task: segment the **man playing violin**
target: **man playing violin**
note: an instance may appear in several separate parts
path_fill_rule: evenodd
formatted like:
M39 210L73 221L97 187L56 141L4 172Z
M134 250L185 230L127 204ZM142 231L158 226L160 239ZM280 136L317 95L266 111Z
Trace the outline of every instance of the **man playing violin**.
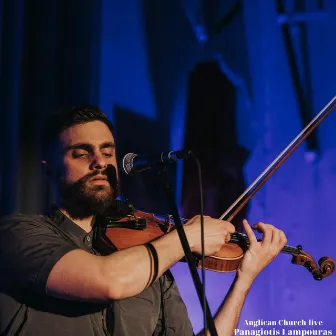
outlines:
M93 227L96 216L115 206L118 193L118 179L113 128L106 116L97 107L86 107L68 109L56 115L47 125L43 142L44 150L43 166L53 184L59 200L57 204L48 215L10 215L0 222L0 335L23 335L27 336L66 335L194 335L185 307L169 269L184 256L177 232L173 231L152 242L150 247L142 245L118 251L107 256L101 256L92 246ZM233 335L247 294L255 278L277 255L287 242L283 232L268 224L259 223L251 227L263 234L263 240L258 242L249 224L244 220L244 227L251 244L238 269L233 283L221 307L215 317L215 325L219 335ZM223 246L235 229L231 223L205 216L205 255L212 255ZM195 253L201 253L200 226L200 217L196 216L187 222L184 227L191 249ZM155 249L158 259L158 271L155 277L151 248Z

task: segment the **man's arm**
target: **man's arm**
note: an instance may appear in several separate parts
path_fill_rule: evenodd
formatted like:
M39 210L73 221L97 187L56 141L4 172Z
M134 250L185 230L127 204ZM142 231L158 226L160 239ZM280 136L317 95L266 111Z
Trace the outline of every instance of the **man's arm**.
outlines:
M215 325L219 336L230 336L234 335L234 331L237 326L242 308L249 290L258 274L275 258L286 244L287 240L283 232L270 225L259 223L253 226L253 228L264 234L262 242L258 242L251 228L246 221L242 221L250 243L250 246L245 255L237 271L237 274L232 284L228 293L225 298L221 307L215 317ZM197 335L204 335L202 332ZM206 335L210 335L208 331Z
M92 255L82 250L74 250L64 255L51 270L47 283L47 291L54 296L71 299L94 300L100 300L121 299L133 296L143 291L153 280L153 259L147 248L142 245L115 252L105 257ZM176 230L152 242L158 256L158 277L184 256L183 251ZM234 226L230 223L208 217L205 217L205 238L206 254L210 255L216 252L225 244L225 240L230 232L234 232ZM185 225L185 231L190 245L193 252L201 253L200 219L197 215Z
M133 296L144 290L153 279L153 259L147 248L143 245L133 247L121 250L104 257L91 254L83 250L75 250L68 253L59 260L50 272L47 283L47 293L60 297L71 299L96 300L100 300L121 299ZM182 247L180 246L176 232L173 232L152 243L158 253L159 263L159 270L158 275L160 275L183 256Z

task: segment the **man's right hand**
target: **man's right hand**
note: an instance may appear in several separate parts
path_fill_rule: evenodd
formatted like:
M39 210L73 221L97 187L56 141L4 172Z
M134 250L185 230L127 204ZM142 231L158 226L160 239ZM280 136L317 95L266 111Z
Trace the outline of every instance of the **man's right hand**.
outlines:
M220 250L220 249L230 238L230 233L235 233L235 227L229 222L218 219L215 219L208 216L204 216L204 237L205 255L207 256L211 255ZM184 226L186 234L191 250L196 253L200 254L202 253L201 242L201 216L198 215L189 220Z

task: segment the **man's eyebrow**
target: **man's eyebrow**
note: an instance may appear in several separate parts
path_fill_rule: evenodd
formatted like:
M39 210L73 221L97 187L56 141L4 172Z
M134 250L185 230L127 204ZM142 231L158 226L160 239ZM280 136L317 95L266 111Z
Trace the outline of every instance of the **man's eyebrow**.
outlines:
M105 142L99 146L100 149L109 148L113 148L113 149L115 148L115 144L112 142Z
M89 144L87 143L77 143L66 147L65 150L67 151L77 149L91 150L92 148L93 147Z
M89 151L91 150L92 152L93 147L91 144L87 143L77 143L66 147L65 150L67 151L77 149L83 149ZM115 144L112 142L105 142L100 145L99 146L100 149L111 148L115 148Z

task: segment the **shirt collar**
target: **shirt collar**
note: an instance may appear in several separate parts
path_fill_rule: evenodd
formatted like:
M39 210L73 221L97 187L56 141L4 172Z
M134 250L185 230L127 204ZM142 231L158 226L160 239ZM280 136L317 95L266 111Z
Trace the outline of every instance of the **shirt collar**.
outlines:
M64 214L61 211L57 206L52 206L52 207L48 215L49 218L63 231L70 233L74 238L78 239L82 242L86 241L88 236L92 238L93 234L93 230L92 230L88 233L83 229L75 223L68 217Z

